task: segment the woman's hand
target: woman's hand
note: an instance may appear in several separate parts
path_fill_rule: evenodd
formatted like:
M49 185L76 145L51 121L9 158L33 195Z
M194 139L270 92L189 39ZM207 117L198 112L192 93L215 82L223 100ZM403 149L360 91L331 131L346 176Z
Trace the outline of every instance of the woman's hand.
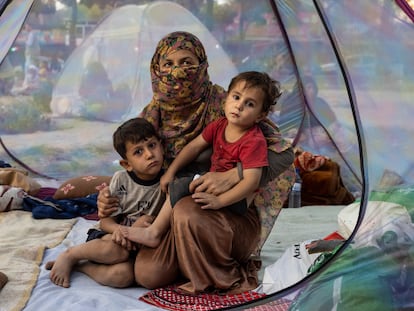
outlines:
M209 172L192 181L189 186L189 190L194 193L199 192L205 192L217 196L229 190L240 181L237 170L236 168L223 172Z
M171 181L173 181L174 177L174 175L169 173L167 169L167 172L161 177L160 181L160 185L161 189L164 193L168 193L168 186Z
M116 197L112 197L110 194L109 187L102 188L99 192L97 199L98 214L99 218L105 218L111 216L112 214L118 210L119 204L119 199Z

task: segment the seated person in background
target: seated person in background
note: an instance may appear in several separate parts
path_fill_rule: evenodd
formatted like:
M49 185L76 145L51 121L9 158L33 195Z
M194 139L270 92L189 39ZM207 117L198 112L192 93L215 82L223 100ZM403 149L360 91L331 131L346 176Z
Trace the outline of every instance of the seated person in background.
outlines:
M340 122L328 102L318 95L319 90L316 81L310 76L303 76L302 83L305 92L307 105L306 106L297 84L288 95L280 99L281 105L280 113L278 120L281 130L286 132L287 136L294 140L296 147L311 152L316 155L326 156L332 159L340 165L344 184L355 196L359 196L362 188L361 178L356 174L359 170L359 153L356 132L354 133Z
M163 191L167 191L167 187L170 183L170 193L159 215L155 220L153 224L146 228L130 227L122 227L122 232L129 240L143 244L150 247L158 246L163 235L169 227L172 208L177 201L183 197L191 194L189 190L189 184L194 178L179 179L174 181L176 174L187 165L196 159L199 154L212 145L213 149L210 171L226 171L240 164L243 171L243 179L231 189L217 196L206 192L199 192L192 195L195 202L201 204L200 209L210 209L215 210L223 208L229 208L237 214L244 215L253 200L260 181L263 167L268 166L266 140L257 123L265 118L272 105L276 104L280 94L279 83L272 79L265 73L252 71L242 73L233 78L230 84L224 106L225 117L211 123L204 129L202 133L184 147L169 167L166 173L161 179L161 186ZM178 195L179 189L184 187L184 192Z
M147 226L158 213L165 199L165 195L161 192L160 183L160 178L163 172L162 168L163 162L163 148L160 140L152 124L142 118L134 118L119 126L113 135L113 141L114 147L121 157L120 164L125 170L118 171L113 176L109 187L112 194L116 195L120 199L119 209L109 217L100 220L99 229L89 229L87 242L69 248L60 255L56 261L48 262L46 268L51 269L50 278L53 283L66 288L70 286L70 275L75 264L77 270L86 274L100 284L115 287L126 287L134 284L134 276L133 263L136 253L136 246L124 238L120 230L120 224L127 226ZM81 259L87 261L80 263Z

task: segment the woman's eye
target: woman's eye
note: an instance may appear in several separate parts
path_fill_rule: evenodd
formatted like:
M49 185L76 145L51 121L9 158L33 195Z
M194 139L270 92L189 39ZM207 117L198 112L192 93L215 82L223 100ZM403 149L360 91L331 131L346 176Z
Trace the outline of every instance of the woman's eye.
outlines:
M162 63L161 66L163 68L168 68L172 67L172 62L164 62L166 63Z

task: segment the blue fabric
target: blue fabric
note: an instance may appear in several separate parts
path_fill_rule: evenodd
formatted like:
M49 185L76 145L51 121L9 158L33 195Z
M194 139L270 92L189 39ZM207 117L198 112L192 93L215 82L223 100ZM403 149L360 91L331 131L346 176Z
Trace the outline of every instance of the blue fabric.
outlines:
M3 168L10 167L12 166L8 163L2 160L0 160L0 168Z
M48 197L43 200L30 196L25 197L23 201L23 210L30 211L35 219L51 218L58 219L68 219L91 214L97 211L97 193L80 198L68 199L63 199L59 200Z

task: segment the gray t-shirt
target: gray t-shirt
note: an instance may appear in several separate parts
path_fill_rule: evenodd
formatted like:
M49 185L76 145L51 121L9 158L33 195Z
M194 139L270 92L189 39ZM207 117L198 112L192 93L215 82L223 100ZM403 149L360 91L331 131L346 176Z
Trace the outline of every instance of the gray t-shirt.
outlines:
M155 216L158 214L165 200L165 194L161 191L160 184L160 178L161 174L155 179L151 181L146 181L139 179L136 175L125 170L121 170L114 173L109 186L111 195L116 196L120 199L120 206L119 210L111 215L113 217L123 214L134 221L139 217L145 214Z

